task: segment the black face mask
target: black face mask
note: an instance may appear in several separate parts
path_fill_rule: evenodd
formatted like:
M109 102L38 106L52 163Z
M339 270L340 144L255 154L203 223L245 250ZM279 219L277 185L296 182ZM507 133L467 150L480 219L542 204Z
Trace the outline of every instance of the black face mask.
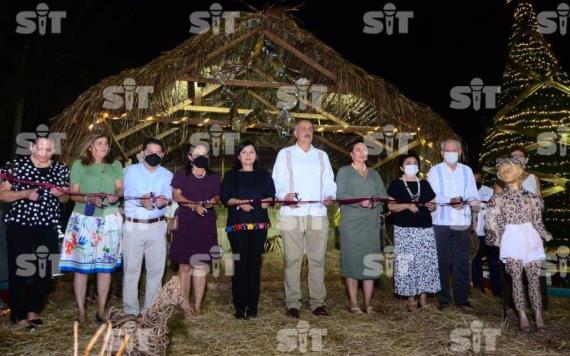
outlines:
M150 155L144 157L146 163L152 167L156 167L156 166L160 165L161 161L161 157L157 154L150 154Z
M207 168L209 163L208 158L205 156L201 155L194 158L193 163L194 166L198 168Z

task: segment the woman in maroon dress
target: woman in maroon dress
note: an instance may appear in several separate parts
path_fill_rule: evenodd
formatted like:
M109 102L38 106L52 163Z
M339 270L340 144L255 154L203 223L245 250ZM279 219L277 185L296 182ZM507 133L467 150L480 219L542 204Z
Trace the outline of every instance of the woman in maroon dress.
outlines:
M176 172L172 180L173 198L180 206L178 214L178 227L174 234L169 256L171 260L179 263L179 274L188 308L186 312L187 316L193 313L197 316L201 315L201 306L205 291L206 283L206 277L212 255L218 254L216 216L213 206L219 201L220 184L221 184L219 176L208 169L208 148L202 144L198 144L190 149L188 156L189 160L186 167ZM190 308L190 292L193 285L194 305Z

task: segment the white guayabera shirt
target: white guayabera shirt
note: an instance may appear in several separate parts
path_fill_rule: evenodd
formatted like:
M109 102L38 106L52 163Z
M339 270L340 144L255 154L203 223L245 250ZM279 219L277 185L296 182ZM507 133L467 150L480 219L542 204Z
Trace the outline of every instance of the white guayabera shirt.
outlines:
M476 183L471 167L457 162L457 167L453 171L444 161L432 167L428 173L427 179L436 194L436 203L448 204L453 197L461 197L466 201L480 200L479 194L477 190ZM471 208L467 203L462 210L458 210L449 205L439 206L432 214L433 225L450 226L466 226L471 225Z
M298 193L299 200L323 200L327 197L336 197L336 184L334 180L334 175L327 153L312 146L306 153L296 144L282 149L278 153L273 169L272 175L276 190L276 199L283 200L286 194L291 192ZM283 205L279 213L283 216L327 216L327 208L321 203L313 203L309 204L302 204L297 208L291 208Z

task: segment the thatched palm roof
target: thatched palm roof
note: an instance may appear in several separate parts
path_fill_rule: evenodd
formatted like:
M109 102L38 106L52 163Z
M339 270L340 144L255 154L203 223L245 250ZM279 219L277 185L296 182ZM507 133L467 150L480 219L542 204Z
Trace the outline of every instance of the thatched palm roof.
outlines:
M233 33L210 31L196 35L141 67L127 70L105 79L90 88L56 118L52 129L68 133L61 159L68 161L77 155L80 143L90 131L98 127L106 130L114 135L113 147L118 156L129 157L136 151L144 136L159 136L165 140L170 153L182 148L194 131L207 129L208 123L216 122L226 126L228 116L238 115L238 109L257 110L245 116L257 116L245 134L253 133L273 150L286 142L276 140L267 134L275 125L276 86L280 83L293 83L298 77L308 78L311 83L327 86L327 91L320 110L311 108L306 110L319 129L317 144L326 145L337 165L344 161L348 144L367 132L381 132L383 125L392 124L400 131L416 132L418 147L428 162L437 158L437 140L456 136L442 118L428 107L408 99L393 85L342 58L337 52L300 27L287 10L273 8L264 11L241 13ZM122 86L126 78L133 78L137 86L149 86L153 88L148 107L128 109L104 109L104 90L111 86ZM214 107L231 107L230 111L215 112ZM195 85L194 81L203 82L202 87ZM233 80L241 83L237 85L228 84ZM290 112L301 112L298 108Z

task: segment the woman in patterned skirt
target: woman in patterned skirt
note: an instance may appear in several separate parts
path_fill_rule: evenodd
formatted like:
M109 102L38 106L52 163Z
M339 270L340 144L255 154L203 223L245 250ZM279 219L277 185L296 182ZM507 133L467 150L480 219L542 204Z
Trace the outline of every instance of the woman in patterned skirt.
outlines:
M420 180L417 176L419 169L419 157L414 153L409 153L399 157L399 166L404 174L401 178L394 181L390 184L388 191L389 199L394 199L397 203L388 203L388 208L394 215L394 224L395 260L394 270L395 290L396 294L408 297L407 307L410 312L417 308L416 295L420 297L419 303L422 308L426 305L426 293L434 293L440 290L440 286L437 255L434 232L432 224L431 212L437 207L434 202L435 194L427 180Z
M118 199L114 194L123 195L123 176L121 163L113 160L109 154L110 149L107 137L103 135L93 135L86 140L81 158L73 163L70 176L71 191L75 193L84 193L88 196L72 196L75 206L67 227L61 253L60 268L61 272L74 272L74 289L78 310L77 322L82 323L85 319L85 298L89 274L97 274L97 301L98 305L95 320L97 324L103 323L105 316L105 308L111 281L111 273L121 266L122 260L120 244L121 238L122 217L119 212ZM98 196L88 195L96 193L109 193L102 198Z

